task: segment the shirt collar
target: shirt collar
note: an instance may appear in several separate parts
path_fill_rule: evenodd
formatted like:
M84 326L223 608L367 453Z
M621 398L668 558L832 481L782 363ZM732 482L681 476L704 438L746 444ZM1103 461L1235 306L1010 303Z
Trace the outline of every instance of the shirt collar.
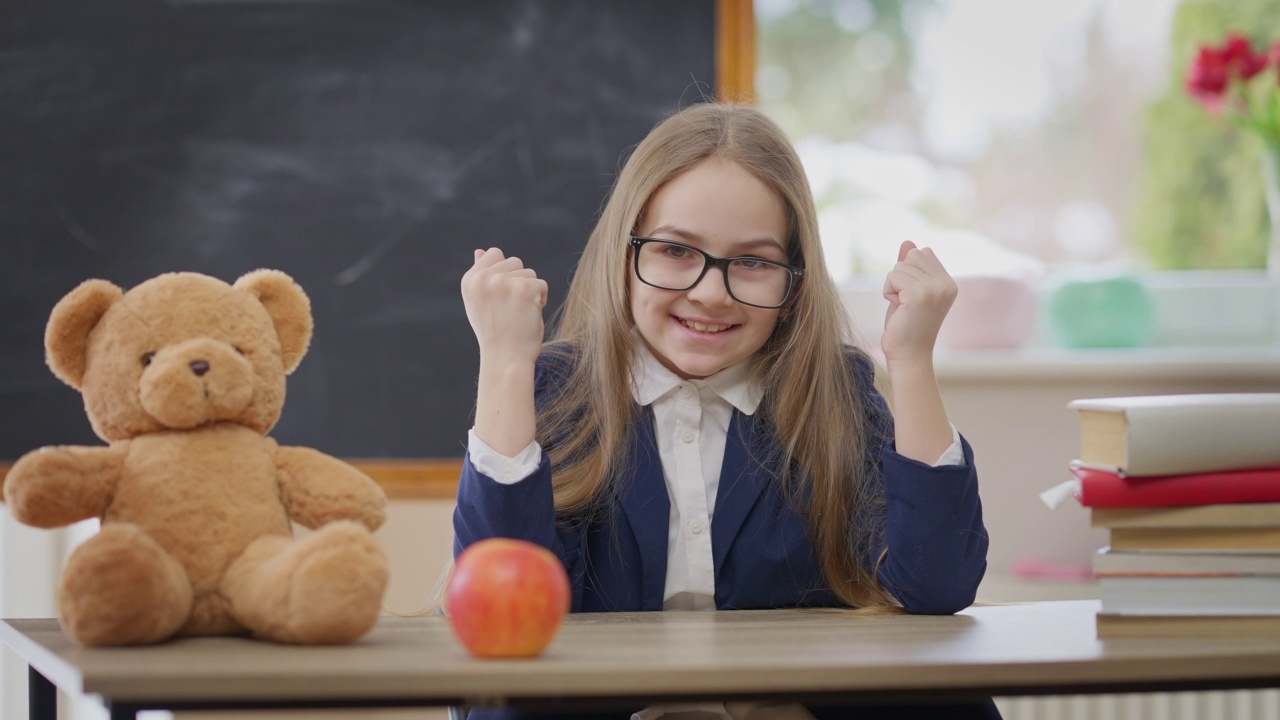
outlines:
M640 406L647 406L676 389L685 381L660 362L641 338L637 337L637 350L631 366L630 381L633 397ZM689 381L702 392L705 387L744 414L753 416L762 398L762 390L758 383L751 378L749 358L720 371L706 379Z

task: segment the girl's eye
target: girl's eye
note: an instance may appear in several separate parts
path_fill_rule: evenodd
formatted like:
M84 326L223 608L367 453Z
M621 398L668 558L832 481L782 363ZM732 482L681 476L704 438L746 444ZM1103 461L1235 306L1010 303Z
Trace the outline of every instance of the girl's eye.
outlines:
M771 261L760 258L743 257L734 261L735 266L741 269L749 271L769 271L777 269L777 266L771 263Z
M155 352L146 352L141 358L141 362L143 366L147 366L151 364L155 356Z
M675 259L683 259L689 257L691 253L689 249L673 245L666 245L663 252L668 256Z

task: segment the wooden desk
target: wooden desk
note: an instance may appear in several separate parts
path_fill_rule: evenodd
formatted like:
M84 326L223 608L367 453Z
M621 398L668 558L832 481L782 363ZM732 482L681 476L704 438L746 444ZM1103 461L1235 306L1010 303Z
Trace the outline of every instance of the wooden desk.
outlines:
M859 616L840 611L805 610L596 614L571 615L549 652L534 661L483 661L470 658L456 642L444 618L386 619L360 643L339 647L292 647L234 638L187 639L147 648L82 649L71 644L52 619L8 620L0 624L0 637L30 664L33 684L32 717L53 718L53 684L69 692L99 694L115 718L131 717L140 709L508 704L535 707L553 700L600 705L641 704L660 698L784 698L854 702L930 697L954 699L983 695L1017 695L1280 686L1280 638L1215 639L1095 639L1096 600L974 607L956 616Z

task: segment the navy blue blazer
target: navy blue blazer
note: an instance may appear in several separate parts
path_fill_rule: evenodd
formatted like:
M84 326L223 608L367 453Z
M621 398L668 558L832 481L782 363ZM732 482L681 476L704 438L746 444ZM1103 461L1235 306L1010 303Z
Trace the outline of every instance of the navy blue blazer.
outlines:
M572 583L572 612L662 610L668 551L669 499L655 439L652 413L646 409L636 424L624 474L618 478L618 499L590 518L557 518L554 510L549 459L544 449L540 466L533 475L512 485L504 485L477 471L468 458L464 465L454 517L455 554L478 540L498 536L524 539L548 548L562 559ZM892 419L882 395L872 386L874 367L863 354L852 353L851 367L871 413L869 466L882 482L886 509L859 542L863 562L871 569L884 552L877 573L884 586L912 613L949 614L971 605L985 570L988 537L983 525L972 449L962 437L965 465L934 467L903 457L892 448ZM711 525L716 607L721 610L796 607L835 607L841 604L829 586L810 540L806 503L785 498L766 459L774 437L764 421L735 411L731 420ZM544 353L538 364L535 387L539 406L562 386L569 371L565 361Z

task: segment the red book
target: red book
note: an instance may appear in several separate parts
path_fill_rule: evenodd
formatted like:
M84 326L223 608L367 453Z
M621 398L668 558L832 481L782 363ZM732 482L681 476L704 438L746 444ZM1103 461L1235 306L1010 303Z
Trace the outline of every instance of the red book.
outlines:
M1078 500L1082 505L1090 507L1152 507L1244 503L1280 502L1280 467L1259 469L1158 476L1128 477L1115 472L1072 464L1069 469L1079 480Z

